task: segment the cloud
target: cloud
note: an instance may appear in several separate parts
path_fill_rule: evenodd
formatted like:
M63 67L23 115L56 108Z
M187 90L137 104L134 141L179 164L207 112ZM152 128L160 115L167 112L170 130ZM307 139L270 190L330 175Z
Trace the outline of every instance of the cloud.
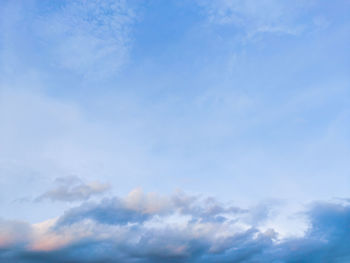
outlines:
M57 187L44 193L37 198L36 197L36 201L40 201L48 199L52 201L67 201L69 202L86 200L95 195L99 195L104 193L110 188L109 184L102 184L98 182L94 182L86 183L82 182L78 177L72 176L70 177L61 177L56 179Z
M76 223L86 219L90 219L102 224L121 225L125 225L129 223L137 223L141 224L155 216L164 216L173 214L177 214L183 216L190 216L192 221L201 223L210 222L225 222L230 216L248 212L246 210L231 206L225 206L216 201L214 198L207 198L203 200L194 196L188 196L181 191L170 197L162 197L152 193L146 194L140 189L136 189L129 193L127 197L123 199L119 198L105 198L98 203L88 202L67 211L57 220L57 226L60 227Z
M180 193L167 197L143 193L139 188L124 198L106 199L99 203L87 203L69 210L59 218L33 225L24 224L24 233L32 233L14 238L6 233L18 233L17 222L0 223L2 240L11 240L0 245L0 261L25 263L34 262L115 262L197 262L237 262L248 263L257 262L261 263L280 262L319 262L342 263L349 262L350 256L349 244L350 240L350 206L349 202L339 203L314 203L306 212L309 222L309 228L302 237L281 238L274 229L261 229L245 223L243 214L255 212L250 209L232 210L229 205L220 204L219 208L211 209L213 202L219 204L217 200L190 196ZM231 213L231 219L222 221L214 220L192 220L199 217L207 218L208 214L202 211L209 211L210 216ZM152 207L151 199L163 205Z
M16 246L18 246L25 243L30 239L31 235L31 228L29 224L24 222L18 221L12 221L8 220L0 219L0 250L6 248Z
M123 203L117 198L113 198L111 199L103 199L100 204L90 203L85 203L78 207L70 210L66 212L63 216L59 218L58 222L58 226L63 226L68 224L72 224L86 219L91 219L97 222L104 224L121 224L121 225L129 223L141 223L149 218L150 214L141 212L136 210L129 209L123 205Z
M134 19L134 13L124 0L113 1L109 0L105 1L98 0L94 1L75 0L42 4L41 1L38 7L45 10L45 14L41 16L36 22L37 34L41 39L57 66L72 71L90 79L98 77L105 77L117 72L126 61L128 52L130 39L129 35L130 27Z
M303 1L289 1L267 0L260 1L250 0L231 0L205 1L198 1L199 5L204 9L210 21L215 24L224 25L234 25L238 30L242 30L249 35L252 36L258 33L268 32L269 33L298 34L304 29L305 24L300 21L303 14L312 4L312 2L306 3Z

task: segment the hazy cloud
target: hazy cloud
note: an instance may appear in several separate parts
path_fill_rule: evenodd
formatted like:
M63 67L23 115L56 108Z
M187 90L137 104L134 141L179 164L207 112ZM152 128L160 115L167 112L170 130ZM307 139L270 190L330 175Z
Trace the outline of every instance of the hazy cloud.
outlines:
M54 201L67 201L69 202L86 200L95 195L99 195L104 193L110 188L109 184L104 184L97 182L84 183L77 177L73 176L71 177L65 177L57 178L55 182L57 186L54 188L44 193L37 198L36 197L36 201L41 201L47 199Z
M211 22L222 25L233 25L238 29L242 30L246 33L251 36L257 33L266 32L273 33L296 34L300 33L305 27L305 21L301 22L301 17L308 9L312 5L312 1L307 2L303 1L289 1L267 0L260 1L250 0L231 0L205 1L198 1L201 6L203 7Z
M120 67L126 60L129 47L129 38L130 25L134 19L134 14L132 9L127 5L126 1L121 0L115 1L93 1L75 0L73 1L63 1L44 4L40 3L45 10L45 14L37 21L38 34L47 45L48 51L55 60L56 64L65 69L71 70L86 77L95 77L107 76L118 71Z
M31 227L29 223L19 221L15 221L0 219L0 251L3 249L7 250L6 249L15 247L20 246L26 243L31 237Z

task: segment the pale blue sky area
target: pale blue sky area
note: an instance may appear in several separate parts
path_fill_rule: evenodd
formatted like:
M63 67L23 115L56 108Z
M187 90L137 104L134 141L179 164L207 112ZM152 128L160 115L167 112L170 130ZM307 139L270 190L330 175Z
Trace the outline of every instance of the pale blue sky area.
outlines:
M51 188L56 177L76 176L86 181L98 181L111 185L110 194L125 194L137 187L153 192L167 194L179 189L191 193L213 196L238 203L249 204L271 199L279 199L300 202L348 197L350 184L350 16L350 4L348 0L280 1L275 0L191 1L37 1L26 1L1 1L0 8L0 199L2 217L21 218L32 222L57 216L68 204L31 201Z

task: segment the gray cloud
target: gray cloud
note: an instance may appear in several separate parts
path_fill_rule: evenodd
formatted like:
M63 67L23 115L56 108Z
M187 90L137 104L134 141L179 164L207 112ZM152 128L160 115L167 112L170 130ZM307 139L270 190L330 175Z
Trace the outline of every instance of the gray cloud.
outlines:
M198 222L202 223L209 222L222 222L227 219L225 216L237 215L248 212L248 210L221 204L214 198L207 198L203 200L198 197L186 195L185 193L179 192L169 198L152 195L145 195L141 189L136 189L129 194L125 199L115 198L104 199L98 203L88 202L84 203L78 207L73 208L67 211L58 220L57 226L69 225L86 219L90 219L103 224L110 224L123 225L129 223L141 223L155 216L164 216L174 214L186 216L191 216L193 222Z
M133 222L141 223L149 218L151 215L147 213L144 213L125 207L120 199L116 198L110 199L103 199L99 204L93 203L85 203L78 207L69 210L65 212L63 216L59 218L57 226L61 226L68 225L81 221L85 219L89 219L94 220L102 224L119 224L123 225L129 223L135 223Z
M96 182L85 183L75 176L69 177L61 177L56 179L55 184L56 182L56 187L44 193L37 198L36 197L36 201L40 201L48 199L52 201L67 201L69 202L86 200L95 195L99 195L104 193L110 188L109 184L104 184Z
M193 196L189 196L185 194L180 192L172 197L173 206L176 207L179 213L185 215L191 215L194 220L198 220L202 222L209 221L221 221L225 220L224 215L231 214L236 214L245 213L249 210L233 206L226 206L217 201L215 198L205 198L204 200L200 200L200 198Z

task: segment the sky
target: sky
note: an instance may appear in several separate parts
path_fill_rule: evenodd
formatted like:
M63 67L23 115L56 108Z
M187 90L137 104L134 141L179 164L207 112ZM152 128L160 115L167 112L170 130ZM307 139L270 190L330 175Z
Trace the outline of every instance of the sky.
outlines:
M219 262L268 263L311 262L344 263L350 261L350 192L350 0L214 0L2 0L0 4L0 262L36 263L47 262L121 262L130 263L167 262Z

